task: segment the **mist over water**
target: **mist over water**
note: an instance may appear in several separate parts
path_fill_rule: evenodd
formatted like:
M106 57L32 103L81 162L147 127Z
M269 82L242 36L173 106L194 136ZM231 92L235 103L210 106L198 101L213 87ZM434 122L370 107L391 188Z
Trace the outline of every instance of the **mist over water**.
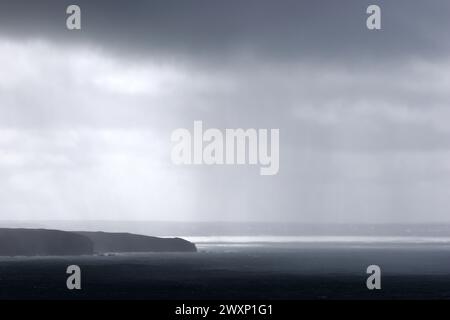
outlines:
M0 227L35 228L59 229L69 231L90 231L129 232L147 235L162 236L209 237L223 237L264 237L268 240L281 241L288 240L292 237L305 237L305 242L310 236L331 237L365 237L365 239L374 241L378 237L404 238L417 239L423 238L434 239L443 239L450 236L450 224L351 224L323 223L319 224L288 222L205 222L186 221L178 222L156 221L134 221L120 220L116 221L96 220L30 220L26 221L8 220L0 220ZM231 241L235 241L240 238L227 238Z
M188 236L182 237L192 242L199 244L207 243L211 244L215 243L220 244L237 244L266 243L313 243L346 244L358 243L375 244L379 243L390 244L418 244L422 243L435 244L450 244L450 237L431 237L401 236L396 237L388 236L323 236L318 235L314 236L200 236L196 237Z

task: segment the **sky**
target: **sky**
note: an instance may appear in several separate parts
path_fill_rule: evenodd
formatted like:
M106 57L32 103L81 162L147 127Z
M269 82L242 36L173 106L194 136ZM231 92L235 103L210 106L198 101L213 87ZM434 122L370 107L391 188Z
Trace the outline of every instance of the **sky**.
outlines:
M325 223L450 223L450 67L450 3L444 0L420 1L350 1L252 0L70 1L24 1L0 0L0 220L156 220L179 221L261 221ZM261 176L256 166L176 166L171 161L171 133L178 128L192 129L195 119L210 128L276 128L280 130L280 169L276 176ZM66 30L66 6L77 3L81 8L82 30ZM382 30L371 31L366 28L366 9L371 3L380 5Z

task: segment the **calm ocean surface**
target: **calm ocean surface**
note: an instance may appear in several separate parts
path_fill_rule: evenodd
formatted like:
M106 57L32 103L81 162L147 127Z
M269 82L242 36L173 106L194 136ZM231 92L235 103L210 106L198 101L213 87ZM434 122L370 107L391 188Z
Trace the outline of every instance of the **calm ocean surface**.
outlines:
M117 254L98 256L66 257L0 257L0 299L230 299L423 299L450 298L450 238L390 237L185 237L197 243L199 253L169 253ZM82 270L82 291L70 291L66 289L66 267L72 264L78 264ZM382 272L382 291L370 291L366 289L366 267L373 264L380 265Z

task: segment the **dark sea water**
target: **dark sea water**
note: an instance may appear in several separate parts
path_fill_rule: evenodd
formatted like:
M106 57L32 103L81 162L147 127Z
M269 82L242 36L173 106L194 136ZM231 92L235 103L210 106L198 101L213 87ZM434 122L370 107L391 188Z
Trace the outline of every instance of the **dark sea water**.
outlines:
M107 256L60 257L38 257L34 258L16 257L0 257L0 299L387 299L450 299L450 247L448 243L399 243L395 242L369 243L348 242L340 243L317 243L309 242L295 243L274 242L268 243L204 243L198 245L199 253L122 254ZM366 267L374 263L382 268L382 291L369 291L366 287ZM72 264L80 265L82 272L82 291L69 291L66 287L66 267Z

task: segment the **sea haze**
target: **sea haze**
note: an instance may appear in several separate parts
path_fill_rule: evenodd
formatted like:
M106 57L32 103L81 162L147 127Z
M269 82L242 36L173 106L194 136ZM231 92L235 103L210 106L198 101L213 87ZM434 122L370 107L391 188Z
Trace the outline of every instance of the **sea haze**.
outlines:
M328 236L389 237L412 237L443 238L450 237L450 224L406 224L339 224L335 223L323 224L272 221L268 222L227 222L207 221L203 222L191 221L172 222L168 221L152 221L140 220L136 221L120 220L114 221L98 220L0 220L0 227L9 228L36 228L57 229L69 231L83 231L127 232L155 236L185 236L190 237L247 236Z

